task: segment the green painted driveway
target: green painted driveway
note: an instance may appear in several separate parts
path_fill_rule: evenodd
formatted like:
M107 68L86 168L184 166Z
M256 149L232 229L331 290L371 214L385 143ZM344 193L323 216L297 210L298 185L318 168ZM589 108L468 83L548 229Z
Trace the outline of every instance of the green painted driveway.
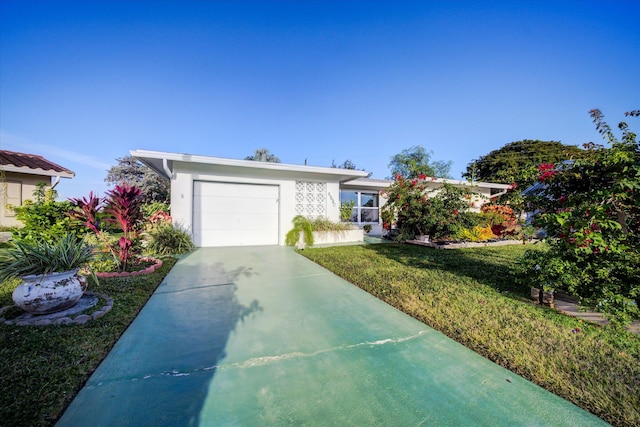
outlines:
M491 362L316 265L287 248L278 247L200 248L176 265L61 418L58 426L91 426L352 425L410 426L425 425L536 425L571 426L606 425L603 421Z

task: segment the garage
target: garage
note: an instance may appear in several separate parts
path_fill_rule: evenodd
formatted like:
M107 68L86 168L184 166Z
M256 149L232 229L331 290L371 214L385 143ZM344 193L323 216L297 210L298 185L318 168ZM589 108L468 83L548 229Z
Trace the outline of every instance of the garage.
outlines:
M193 181L193 229L194 243L199 247L229 246L278 245L279 227L279 185L269 185L200 181Z

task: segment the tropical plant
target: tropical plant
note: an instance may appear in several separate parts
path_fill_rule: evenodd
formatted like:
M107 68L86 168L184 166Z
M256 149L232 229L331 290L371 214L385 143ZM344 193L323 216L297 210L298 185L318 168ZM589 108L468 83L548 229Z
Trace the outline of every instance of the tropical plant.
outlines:
M390 228L394 223L398 232L395 238L400 241L413 239L419 235L428 235L434 240L448 237L454 235L462 228L476 224L473 214L467 210L470 206L471 192L468 188L460 188L446 183L437 189L428 188L426 181L427 177L423 174L416 179L407 179L398 174L394 182L382 193L388 200L381 210L382 221Z
M126 271L127 265L131 258L136 255L136 242L142 223L143 214L141 208L143 200L141 190L123 183L115 187L107 192L106 206L104 210L112 216L107 221L118 224L123 234L118 241L119 247L118 257L122 271Z
M423 174L430 177L451 178L450 171L452 165L452 161L431 161L432 151L427 151L423 146L413 146L400 152L392 157L388 166L391 172L392 176L400 175L405 178L410 179L414 179Z
M261 148L255 150L253 155L247 156L246 155L245 160L249 160L267 162L276 163L280 163L280 158L275 155L269 152L269 149L265 148Z
M102 199L90 191L88 198L70 198L69 200L75 207L74 209L67 211L69 216L80 221L90 230L97 234L101 234L98 228L98 213L101 207Z
M340 206L340 212L341 220L345 222L350 221L351 218L353 214L353 208L355 207L355 203L352 199L348 201L343 201Z
M148 219L155 214L159 212L164 212L169 214L170 210L170 207L168 203L153 201L155 202L148 202L142 205L141 210L142 208L143 215L145 219Z
M549 250L543 259L527 253L521 263L523 267L522 280L542 283L549 289L564 289L582 298L586 304L596 306L619 324L640 316L640 203L640 147L634 134L623 121L618 126L622 133L622 139L618 141L599 110L591 110L590 114L598 132L610 143L608 148L591 143L587 144L585 156L570 164L542 164L539 168L539 189L527 198L531 211L537 211L533 224L545 228L549 238ZM631 117L640 116L640 109L625 114Z
M149 238L148 243L145 249L149 254L156 255L181 254L188 252L195 247L193 243L189 232L179 224L173 224L170 222L160 222L154 226L149 228L145 233Z
M54 189L47 188L46 183L39 183L34 193L34 201L26 200L23 205L11 207L16 214L16 218L21 222L23 226L15 229L13 235L16 240L23 240L34 241L38 240L52 242L57 240L69 232L76 234L81 234L81 226L78 222L67 216L67 212L71 209L72 205L67 201L59 202L55 200L57 194Z
M63 272L83 267L94 259L93 247L85 242L84 239L78 239L74 234L68 233L58 240L52 242L34 241L16 241L14 246L0 253L0 283L10 278L31 275L43 275L56 272Z
M287 246L293 246L297 245L300 239L300 236L302 233L304 242L308 246L312 246L314 242L313 231L313 227L310 220L303 216L297 215L292 219L293 227L286 235L285 242Z

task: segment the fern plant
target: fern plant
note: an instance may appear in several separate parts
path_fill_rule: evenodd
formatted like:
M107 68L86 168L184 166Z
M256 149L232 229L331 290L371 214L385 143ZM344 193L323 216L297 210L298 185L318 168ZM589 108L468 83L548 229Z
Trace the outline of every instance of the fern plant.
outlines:
M298 242L300 238L301 233L303 234L303 238L305 245L312 246L314 242L313 232L314 230L313 226L310 220L300 215L293 217L292 222L294 226L286 235L285 242L287 246L295 246Z

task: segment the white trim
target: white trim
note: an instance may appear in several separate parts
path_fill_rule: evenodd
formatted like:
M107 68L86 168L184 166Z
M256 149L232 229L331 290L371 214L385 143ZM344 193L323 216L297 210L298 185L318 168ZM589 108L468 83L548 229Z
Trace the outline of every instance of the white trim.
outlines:
M27 167L19 167L12 165L0 165L0 170L7 172L21 173L25 174L54 177L71 178L75 177L75 173L61 172L54 171L52 170L34 169Z
M242 160L196 155L154 151L144 150L131 150L130 154L147 164L152 163L151 160L161 160L163 165L168 161L174 161L222 166L280 171L315 174L339 176L342 182L368 176L366 171L350 170L336 168L322 167L266 162L247 160ZM155 167L156 170L161 169L166 176L167 172L161 167Z

